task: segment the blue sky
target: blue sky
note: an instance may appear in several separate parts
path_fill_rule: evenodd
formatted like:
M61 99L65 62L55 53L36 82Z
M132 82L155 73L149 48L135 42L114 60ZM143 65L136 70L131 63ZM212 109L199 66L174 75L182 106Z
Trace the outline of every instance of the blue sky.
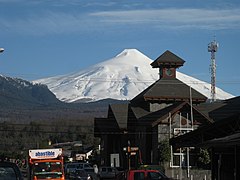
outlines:
M210 82L210 54L207 50L207 46L215 37L220 46L216 55L217 73L216 81L217 86L234 95L240 95L240 61L239 57L240 47L240 0L234 0L143 0L139 1L131 0L30 0L0 0L0 46L5 49L4 53L0 54L0 74L12 77L18 77L27 80L32 80L75 72L82 69L115 56L125 49L132 48L137 49L150 58L154 60L166 50L169 50L181 57L186 61L185 65L179 71L202 80Z

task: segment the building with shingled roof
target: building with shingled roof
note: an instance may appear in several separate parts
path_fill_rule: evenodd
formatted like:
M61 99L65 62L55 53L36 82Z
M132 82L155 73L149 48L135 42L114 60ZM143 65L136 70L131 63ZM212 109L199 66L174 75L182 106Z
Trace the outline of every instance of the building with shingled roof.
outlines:
M137 168L141 164L160 164L159 159L160 143L163 141L178 135L192 131L202 126L212 124L213 122L210 117L198 110L198 105L207 101L207 97L176 78L176 69L182 66L185 62L184 60L173 53L167 50L154 61L150 64L154 68L159 68L159 79L154 83L133 98L129 103L121 104L110 104L108 110L108 114L106 118L95 118L94 127L94 134L101 139L101 165L118 166L129 168ZM174 149L173 151L170 164L170 167L177 167L181 166L180 159L185 155L180 152L174 153Z
M193 131L188 133L171 139L170 142L175 148L184 148L193 147L209 149L211 152L211 179L215 180L216 179L226 180L231 179L235 180L240 179L240 97L237 97L218 102L206 103L202 104L197 108L200 110L206 115L210 117L215 121L206 127L201 127Z

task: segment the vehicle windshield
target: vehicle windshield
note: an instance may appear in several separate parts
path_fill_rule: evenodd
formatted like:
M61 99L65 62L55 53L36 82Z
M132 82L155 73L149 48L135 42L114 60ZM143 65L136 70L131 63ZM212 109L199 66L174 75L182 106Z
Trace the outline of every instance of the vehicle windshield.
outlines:
M82 170L76 170L75 174L81 177L88 177L88 175L86 171Z
M59 162L36 162L35 164L34 162L33 173L34 171L34 176L37 176L39 178L55 178L60 177L62 176L62 172L61 163Z
M157 180L166 178L168 177L163 174L159 172L148 172L147 176L149 180L150 179L153 180Z
M16 180L17 178L17 176L13 168L11 167L0 167L0 180Z

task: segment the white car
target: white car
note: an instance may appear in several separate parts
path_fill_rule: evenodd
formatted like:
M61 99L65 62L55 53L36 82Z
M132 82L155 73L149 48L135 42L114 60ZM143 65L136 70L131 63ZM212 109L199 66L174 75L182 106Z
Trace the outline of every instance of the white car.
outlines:
M77 169L82 169L86 171L86 172L90 174L94 172L94 170L92 166L88 163L80 162L71 162L73 163L69 163L65 164L64 168L65 170L65 176L68 177L70 173L74 173Z

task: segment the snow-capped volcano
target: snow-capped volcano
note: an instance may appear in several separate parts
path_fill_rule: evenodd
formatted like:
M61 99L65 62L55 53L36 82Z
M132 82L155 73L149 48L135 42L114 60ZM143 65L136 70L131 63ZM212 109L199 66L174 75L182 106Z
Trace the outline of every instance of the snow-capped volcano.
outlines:
M153 69L150 64L154 61L135 49L125 49L125 50L113 58L89 67L78 72L60 76L51 77L34 81L36 83L46 84L51 91L55 94L58 99L67 102L72 102L84 100L87 101L96 101L102 99L109 99L130 100L153 83L159 78L158 69ZM189 85L210 99L211 91L210 84L191 77L177 71L177 78L183 82ZM218 88L216 90L216 99L227 99L233 97L232 95Z

